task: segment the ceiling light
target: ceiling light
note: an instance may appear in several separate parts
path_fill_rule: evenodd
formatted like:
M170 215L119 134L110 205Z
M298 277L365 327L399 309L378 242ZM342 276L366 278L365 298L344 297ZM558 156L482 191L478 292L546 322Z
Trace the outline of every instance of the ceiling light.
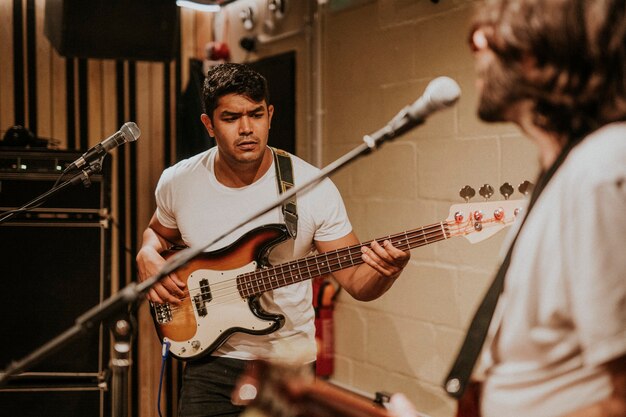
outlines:
M191 9L204 12L220 12L220 5L216 4L215 5L215 1L183 0L177 0L176 2L177 6Z

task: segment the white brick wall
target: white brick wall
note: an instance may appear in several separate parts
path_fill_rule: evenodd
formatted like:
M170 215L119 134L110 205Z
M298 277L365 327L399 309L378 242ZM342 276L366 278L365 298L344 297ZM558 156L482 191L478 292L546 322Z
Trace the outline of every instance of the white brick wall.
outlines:
M469 0L442 0L437 5L428 0L379 0L363 6L329 14L327 25L325 73L326 115L324 158L325 165L357 146L364 135L380 128L403 107L419 97L430 80L443 74L458 80L463 92L457 107L432 116L424 125L357 162L333 177L344 197L355 230L360 239L366 240L437 222L446 218L450 204L461 202L457 191L467 183L477 189L486 182L497 188L506 180L516 186L525 179L533 180L538 169L532 145L512 125L488 125L478 120L475 114L476 97L472 57L467 47L468 25L476 2ZM411 262L401 278L389 292L375 302L359 303L342 293L336 309L336 380L364 391L403 391L411 397L420 411L439 417L453 415L454 405L439 387L457 350L467 324L495 269L503 232L490 240L472 245L460 237L413 250Z

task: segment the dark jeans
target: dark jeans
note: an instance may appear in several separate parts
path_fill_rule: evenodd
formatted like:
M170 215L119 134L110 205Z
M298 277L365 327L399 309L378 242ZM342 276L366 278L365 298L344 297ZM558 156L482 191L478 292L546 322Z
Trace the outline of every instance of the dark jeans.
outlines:
M240 406L236 406L231 403L231 394L237 380L243 372L248 361L226 358L209 356L187 363L184 371L179 406L179 417L186 417L238 416L244 408Z

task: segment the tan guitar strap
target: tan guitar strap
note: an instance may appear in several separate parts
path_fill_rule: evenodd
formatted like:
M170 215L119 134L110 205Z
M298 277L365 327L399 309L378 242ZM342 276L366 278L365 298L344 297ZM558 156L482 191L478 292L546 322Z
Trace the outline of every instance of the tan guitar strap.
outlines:
M275 165L278 190L280 195L294 186L293 170L292 163L289 153L279 149L271 147L273 153ZM284 220L291 239L295 239L297 235L297 224L298 220L297 207L297 201L295 195L281 206Z

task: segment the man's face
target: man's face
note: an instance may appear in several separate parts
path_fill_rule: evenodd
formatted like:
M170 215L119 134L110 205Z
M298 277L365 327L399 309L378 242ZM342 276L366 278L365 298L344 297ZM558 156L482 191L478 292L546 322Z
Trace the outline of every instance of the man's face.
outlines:
M265 101L256 102L245 96L236 94L228 94L220 98L211 120L204 114L202 119L210 135L214 137L221 155L231 163L243 164L261 162L267 145L269 132L273 111L273 106L268 106Z
M478 114L481 119L488 122L494 122L511 121L512 114L511 113L519 99L517 92L518 81L506 68L504 64L498 59L493 51L489 48L487 40L482 29L478 29L471 36L470 43L475 59L475 67L477 75L476 84L477 91L479 95Z

